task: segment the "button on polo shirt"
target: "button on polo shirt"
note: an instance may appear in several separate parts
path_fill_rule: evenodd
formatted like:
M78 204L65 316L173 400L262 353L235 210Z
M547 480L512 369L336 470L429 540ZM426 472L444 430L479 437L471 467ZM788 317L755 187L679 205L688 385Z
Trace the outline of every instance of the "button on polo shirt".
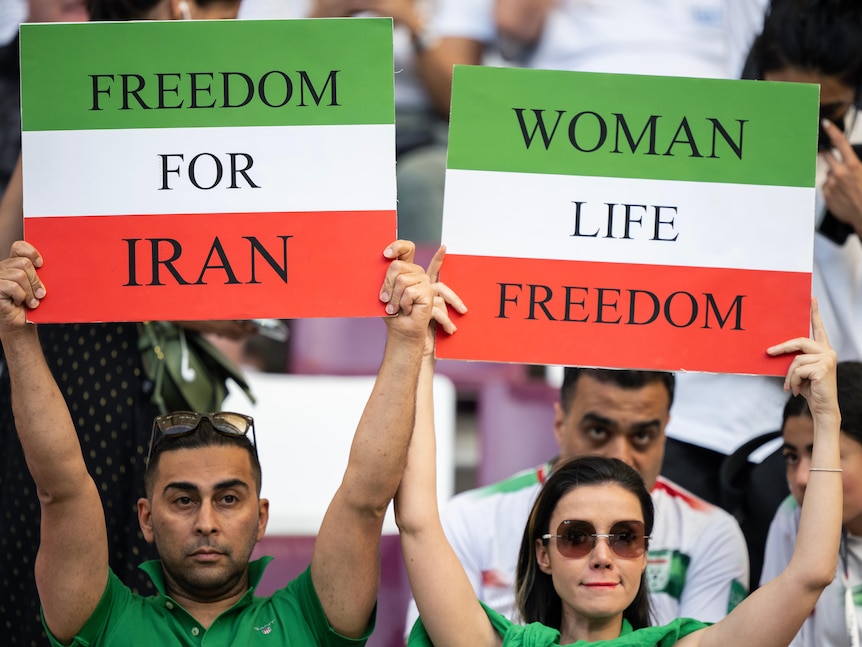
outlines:
M179 647L231 647L235 645L279 647L309 647L321 645L329 647L362 647L373 630L375 613L362 639L351 639L337 634L329 625L313 587L309 568L292 581L269 597L254 597L254 591L272 557L264 557L249 564L249 590L229 609L224 612L206 629L185 610L180 603L166 595L162 567L159 561L146 562L140 566L149 575L158 591L157 596L143 597L132 593L111 570L105 592L96 609L72 643L73 647L105 647L119 645L126 647L155 647L168 644ZM61 646L49 633L52 645Z

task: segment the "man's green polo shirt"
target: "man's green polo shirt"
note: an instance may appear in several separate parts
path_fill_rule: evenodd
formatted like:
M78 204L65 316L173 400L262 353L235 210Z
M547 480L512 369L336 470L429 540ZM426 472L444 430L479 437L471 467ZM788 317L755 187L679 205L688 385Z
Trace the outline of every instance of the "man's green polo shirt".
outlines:
M105 591L96 609L71 644L75 647L229 647L238 646L301 647L321 645L336 647L362 647L374 628L374 614L363 638L351 639L337 634L328 623L311 580L310 568L270 597L255 597L254 592L271 557L264 557L249 564L249 589L240 600L218 617L206 630L175 601L166 595L162 570L160 561L146 562L140 566L151 578L158 591L157 595L146 597L134 594L111 571ZM53 646L62 647L48 632Z

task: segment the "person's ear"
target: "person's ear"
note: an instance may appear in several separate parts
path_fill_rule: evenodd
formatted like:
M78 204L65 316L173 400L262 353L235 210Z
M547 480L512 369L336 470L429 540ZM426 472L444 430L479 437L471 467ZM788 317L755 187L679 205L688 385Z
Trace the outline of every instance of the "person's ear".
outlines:
M147 498L140 498L137 503L138 518L140 527L145 540L149 543L154 543L154 539L151 504Z
M541 571L547 574L551 574L551 568L547 545L540 539L536 539L535 546L535 554L537 565Z
M259 509L258 526L257 541L260 541L264 536L268 522L269 512L269 503L268 499L262 498L259 501Z
M554 402L554 414L553 431L559 447L562 450L564 434L565 416L565 412L564 412L560 402Z

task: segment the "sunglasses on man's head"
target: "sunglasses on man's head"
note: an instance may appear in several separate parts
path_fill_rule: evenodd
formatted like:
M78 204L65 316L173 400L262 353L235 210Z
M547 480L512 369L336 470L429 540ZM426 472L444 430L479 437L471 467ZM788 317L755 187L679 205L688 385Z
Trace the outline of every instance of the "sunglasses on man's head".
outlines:
M611 549L619 558L634 558L642 556L646 549L646 540L650 538L645 533L644 523L640 521L621 521L614 523L607 534L597 533L594 525L588 521L576 520L565 520L560 523L556 534L544 534L541 539L546 543L552 538L556 539L557 549L562 556L568 558L582 558L588 555L595 547L599 538L606 538Z
M154 448L166 438L175 438L192 434L198 430L202 421L207 420L215 431L226 436L247 436L250 430L252 434L251 442L255 452L257 452L253 418L246 415L232 412L200 413L185 411L179 411L157 416L154 421L148 456L148 462L152 454Z

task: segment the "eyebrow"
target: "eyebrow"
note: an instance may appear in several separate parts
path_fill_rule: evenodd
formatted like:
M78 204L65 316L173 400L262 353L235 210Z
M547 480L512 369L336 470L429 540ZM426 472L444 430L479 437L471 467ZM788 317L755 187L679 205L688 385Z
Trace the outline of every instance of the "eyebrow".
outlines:
M587 423L600 424L608 427L619 428L620 424L614 419L592 412L587 412L581 419L581 423ZM661 423L659 419L650 420L636 423L632 427L637 430L643 429L651 427L660 426Z
M241 479L236 478L220 482L215 484L214 490L219 491L232 488L237 488L250 490L249 485ZM162 491L165 492L172 490L190 491L195 493L199 493L200 489L196 484L189 482L179 482L168 483Z
M786 449L795 451L799 451L799 448L797 446L787 442L782 443L782 449ZM807 450L810 454L813 450L813 443L810 443L803 446L803 449Z

